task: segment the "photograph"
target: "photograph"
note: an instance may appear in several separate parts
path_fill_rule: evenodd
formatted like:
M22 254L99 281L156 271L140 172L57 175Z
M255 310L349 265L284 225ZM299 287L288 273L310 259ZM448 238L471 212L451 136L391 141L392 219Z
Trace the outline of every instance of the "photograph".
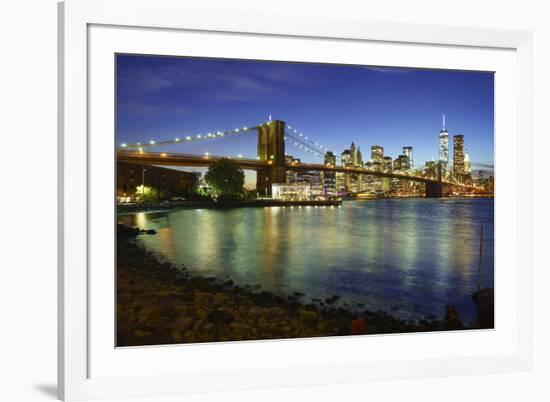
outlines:
M494 71L432 69L401 66L387 66L117 53L115 57L115 190L116 259L113 268L116 280L115 347L416 333L439 331L494 330Z

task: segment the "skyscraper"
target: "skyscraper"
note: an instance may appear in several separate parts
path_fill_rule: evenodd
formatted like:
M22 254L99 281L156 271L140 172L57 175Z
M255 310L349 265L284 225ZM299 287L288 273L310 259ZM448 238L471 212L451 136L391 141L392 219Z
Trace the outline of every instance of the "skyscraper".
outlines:
M407 156L408 158L409 164L409 168L412 169L414 168L413 153L413 147L411 146L404 146L403 149L403 155Z
M471 170L471 164L468 150L465 150L464 157L464 168L465 172L467 175L471 175L472 171Z
M394 170L399 171L405 171L410 169L410 162L407 156L405 155L400 155L395 159L394 164Z
M328 171L323 173L323 189L325 194L336 194L336 173ZM336 166L336 157L333 152L327 151L324 157L324 161L326 166L332 166L332 167Z
M393 161L391 156L384 156L382 164L382 170L385 172L392 172L393 170Z
M354 166L359 167L363 167L362 152L361 154L360 148L359 146L355 152L354 159Z
M458 134L453 136L453 174L458 177L459 176L464 175L465 171L464 143L464 135Z
M376 162L382 163L383 161L384 153L384 149L382 146L376 145L372 145L371 148L371 161Z
M350 167L352 164L353 163L351 151L348 149L347 149L343 151L341 155L341 163L342 167Z
M439 160L442 166L442 170L446 171L448 167L449 155L448 132L445 127L445 115L443 115L443 127L439 134Z

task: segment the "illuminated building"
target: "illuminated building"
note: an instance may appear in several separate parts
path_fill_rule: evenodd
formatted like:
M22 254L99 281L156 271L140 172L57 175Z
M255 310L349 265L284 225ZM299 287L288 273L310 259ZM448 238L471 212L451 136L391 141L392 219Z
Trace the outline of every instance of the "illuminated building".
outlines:
M448 133L445 127L445 115L443 115L443 127L439 134L439 159L442 165L442 168L445 172L448 168L449 156L449 144Z
M389 156L384 156L383 159L382 166L382 170L385 172L392 172L393 170L393 161L391 157Z
M310 184L306 183L296 184L287 184L273 183L272 186L272 195L273 199L280 200L310 200L312 197L312 192Z
M136 190L138 186L144 185L155 189L166 198L188 195L195 187L198 183L200 174L154 166L147 166L124 162L117 162L116 176L117 197L123 198L128 201L139 195Z
M337 189L336 184L336 172L323 172L323 178L324 194L335 194ZM325 165L331 167L336 167L336 157L332 151L326 151L324 158Z
M403 149L403 155L407 156L409 163L409 169L413 169L414 168L413 153L413 147L411 146L404 146Z
M464 175L465 171L464 143L464 136L459 134L453 136L453 173L456 177L460 177Z
M371 146L371 161L373 162L377 162L381 163L383 162L384 154L384 148L378 145L375 145Z
M360 148L359 146L355 152L354 159L354 166L359 167L363 167L362 152L361 154Z
M400 155L395 159L394 164L394 170L397 171L406 171L410 169L410 163L408 157L405 155Z
M472 171L471 170L471 164L469 154L467 150L464 153L464 170L467 175L471 175Z
M347 149L343 151L341 155L341 163L342 167L351 167L353 163L351 152L349 149Z

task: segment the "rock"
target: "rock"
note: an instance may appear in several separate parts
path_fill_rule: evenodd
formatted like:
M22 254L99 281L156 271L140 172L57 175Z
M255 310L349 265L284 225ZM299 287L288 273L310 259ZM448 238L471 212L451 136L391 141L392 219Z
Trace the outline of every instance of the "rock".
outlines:
M180 317L174 321L174 326L180 331L184 331L192 326L194 321L191 317Z
M208 315L208 319L215 323L223 323L227 324L233 321L234 320L234 316L230 313L224 310L218 309L217 309L213 311Z
M240 330L251 330L253 327L250 325L246 323L242 322L232 322L232 323L228 325L233 329Z
M195 291L194 294L194 300L196 305L199 306L203 307L208 305L211 301L211 294L206 292Z
M363 319L355 319L351 321L351 331L350 331L352 335L359 335L366 334L367 332L367 324L365 320Z
M205 309L199 308L195 310L195 314L200 320L204 320L208 315L208 313Z
M299 316L301 320L308 321L314 321L318 319L319 317L318 313L314 311L307 310L301 309L299 312Z
M139 228L133 228L125 225L119 224L117 224L117 236L122 237L133 237L138 236L140 232Z
M249 314L257 316L262 315L265 311L266 310L260 307L254 306L250 308L249 307L248 312Z
M214 294L213 298L213 302L217 304L221 304L227 300L229 298L225 293L221 292L218 292Z
M152 332L146 331L139 329L137 329L132 333L136 336L141 337L148 336L152 335Z
M286 314L285 310L279 307L275 307L270 309L269 310L269 314L273 317L280 317L285 315Z
M458 315L458 309L454 306L446 306L446 313L443 321L441 325L441 330L454 330L463 329L463 323L459 320ZM420 323L422 324L422 320Z
M177 331L172 331L172 337L175 342L180 342L183 338L183 334L181 332Z

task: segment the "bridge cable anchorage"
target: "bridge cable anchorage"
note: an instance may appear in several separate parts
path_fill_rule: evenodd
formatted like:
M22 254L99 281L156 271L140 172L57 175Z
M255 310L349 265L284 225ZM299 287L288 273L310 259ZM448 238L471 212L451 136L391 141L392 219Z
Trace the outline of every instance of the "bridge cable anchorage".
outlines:
M125 143L121 143L118 148L142 150L144 148L156 147L160 146L208 140L225 137L226 136L240 134L259 129L257 124L253 126L245 126L229 130L212 132L209 132L205 134L200 134L176 137L174 139L158 141L150 140L149 142L141 143L140 142L131 144Z

